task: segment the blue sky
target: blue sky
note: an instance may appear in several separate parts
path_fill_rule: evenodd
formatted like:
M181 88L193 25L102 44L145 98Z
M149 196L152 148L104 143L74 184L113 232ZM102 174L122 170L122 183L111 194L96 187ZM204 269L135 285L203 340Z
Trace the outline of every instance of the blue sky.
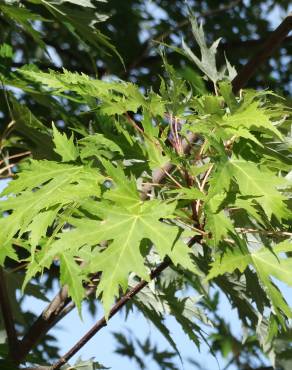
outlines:
M119 314L110 320L107 327L103 328L73 359L71 363L81 355L84 360L94 356L101 363L109 367L113 370L124 370L122 369L134 370L138 369L137 365L129 360L114 353L116 343L111 333L120 331L127 334L129 328L142 342L149 334L152 342L157 345L160 350L172 350L165 339L150 322L145 319L142 314L136 311L129 314L126 320L123 314ZM58 328L52 330L52 334L55 334L59 341L62 353L65 353L100 317L104 315L102 309L99 305L98 313L95 318L86 313L86 307L83 308L83 323L80 319L76 309L72 312L59 323ZM218 362L222 369L226 363L225 360L219 357L216 359L211 355L207 346L202 344L200 353L195 345L191 343L180 327L176 322L174 318L170 317L166 319L166 324L170 331L173 338L177 345L182 357L186 359L190 357L203 364L208 369L219 369ZM231 310L230 306L226 298L222 296L222 301L220 305L220 314L229 322L234 332L240 336L240 323L237 317L235 310ZM40 313L46 304L36 299L28 297L24 303L24 307L31 310L36 313ZM191 366L186 362L182 366L178 358L176 362L180 369L190 370ZM154 362L149 362L149 369L154 370L159 369ZM235 367L230 367L231 370L235 370Z

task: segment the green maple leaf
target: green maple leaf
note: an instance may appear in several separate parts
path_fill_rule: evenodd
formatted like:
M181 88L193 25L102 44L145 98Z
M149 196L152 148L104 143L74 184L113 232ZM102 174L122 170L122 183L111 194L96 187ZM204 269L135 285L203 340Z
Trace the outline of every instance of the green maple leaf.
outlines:
M5 43L4 43L0 45L0 58L7 58L11 59L13 56L13 50L11 46Z
M252 141L261 147L263 147L263 144L257 139L255 135L250 132L249 130L242 127L237 128L233 127L229 127L225 129L225 133L231 137L235 138L236 137L240 137L245 138Z
M63 162L72 161L74 161L79 155L79 154L78 150L74 144L73 139L74 141L73 133L69 139L68 139L65 133L60 133L57 129L53 123L53 141L55 145L55 147L54 151L61 156Z
M238 107L238 103L234 94L232 90L232 85L230 82L226 81L223 81L219 83L219 89L220 93L223 97L231 113L234 111L236 111Z
M46 235L47 230L49 226L53 223L60 208L61 207L55 207L52 209L50 209L46 211L43 211L38 214L34 217L32 221L27 228L26 231L30 232L30 243L32 248L31 251L32 261L34 257L35 248L41 240L42 236Z
M199 69L205 73L214 84L226 77L231 80L235 77L236 73L235 69L230 64L226 58L226 66L223 70L218 71L216 64L216 55L218 46L220 42L221 38L217 39L209 48L206 42L202 22L199 26L195 17L190 18L192 28L192 32L200 48L201 56L201 60L197 57L185 43L182 39L182 46L185 53L188 57L191 60L197 65ZM226 67L228 72L228 76L225 76Z
M229 166L238 185L240 192L243 196L252 196L262 207L269 218L273 214L279 219L287 217L290 213L283 201L287 198L281 194L277 187L283 186L286 182L284 178L276 177L272 172L265 170L260 170L255 163L241 160L231 160Z
M73 255L69 252L63 252L60 257L60 280L62 284L68 286L68 294L76 304L78 309L79 314L81 315L81 303L84 296L84 291L82 283L82 277L80 273L81 272L73 257Z
M46 47L45 43L41 40L41 33L35 30L32 25L30 21L45 21L45 18L35 13L33 13L28 9L24 7L12 5L5 5L5 1L4 4L0 4L0 8L1 10L7 18L10 18L22 27L34 40L40 47L44 48Z
M28 107L20 103L15 99L10 98L13 104L12 108L13 116L15 120L15 130L25 138L31 143L31 149L32 155L34 159L54 159L55 155L53 152L53 144L51 136L48 128L39 121L34 114L30 111Z
M97 202L96 211L96 216L103 219L102 221L86 219L75 220L69 221L75 226L74 230L61 234L59 240L55 242L39 262L40 265L44 265L55 255L61 255L67 249L77 250L83 246L94 246L105 240L111 241L106 250L101 250L89 260L88 272L93 273L100 270L102 274L97 291L98 296L102 292L102 302L107 315L115 296L118 296L120 286L124 291L128 285L128 277L130 272L134 272L143 279L149 280L148 272L144 264L144 258L140 250L141 240L147 239L153 242L162 260L167 254L175 264L180 264L184 267L198 273L190 258L188 247L178 237L179 227L168 225L159 220L169 218L173 213L176 205L164 203L157 200L142 202L133 205L126 208L105 202ZM92 205L88 210L93 211Z
M64 69L62 73L51 71L48 73L24 70L18 70L26 78L39 83L48 88L53 95L59 95L63 96L69 90L77 95L65 95L67 99L75 100L81 101L76 96L83 97L87 103L88 96L95 97L101 100L101 109L104 114L112 115L115 114L121 114L130 110L137 111L138 107L147 103L144 97L139 90L137 86L132 84L121 81L117 82L110 82L93 79L85 74L73 73Z
M278 129L272 124L271 119L272 113L267 109L261 108L259 107L260 101L255 101L248 105L244 105L240 108L233 114L228 114L223 117L223 123L225 126L229 126L235 129L240 129L244 128L250 130L267 132L271 134L272 133L279 138L282 139L282 135Z
M7 199L0 202L0 211L13 211L9 216L0 219L0 225L1 229L0 240L2 245L8 244L18 231L18 238L26 231L31 231L32 242L33 248L39 240L41 236L41 231L45 232L47 228L57 215L59 209L69 205L78 204L91 196L100 196L100 191L99 184L104 178L97 171L85 166L77 166L47 161L31 161L27 168L20 174L17 179L10 182L7 188L3 191L2 195L9 195ZM39 230L36 229L40 226Z
M214 197L214 196L223 192L228 192L230 185L232 177L232 174L229 169L229 162L226 157L223 161L223 157L220 162L217 165L210 179L209 183L209 187L207 197L207 201L208 201Z
M240 194L251 198L262 207L269 219L274 214L279 219L287 217L290 214L288 209L284 202L287 198L277 189L287 183L287 179L275 176L274 173L266 169L262 170L253 162L247 161L240 159L233 158L220 163L219 163L218 167L209 183L210 186L207 199L209 199L222 192L228 192L232 180L236 182L238 186Z
M95 135L90 135L78 141L78 143L80 146L80 155L81 159L95 156L98 158L102 155L111 158L116 153L123 155L122 149L114 142L108 139L104 135L97 133L93 134Z
M195 319L199 319L207 325L211 325L211 323L203 309L199 307L198 303L201 297L195 297L179 298L174 295L172 289L166 289L157 287L153 288L150 284L135 296L134 300L135 304L145 316L147 318L158 328L176 352L180 355L177 347L171 336L170 332L166 326L164 321L167 316L173 315L182 328L182 329L195 344L199 347L200 342L197 333L201 332L200 328L195 324ZM137 284L137 279L130 281L131 288Z
M249 251L245 244L239 239L239 247L229 249L222 255L217 255L214 261L207 277L208 280L212 279L217 276L226 273L231 273L237 269L242 272L245 270L248 265L252 265L255 269L261 282L265 288L268 295L277 313L280 313L280 309L287 317L292 317L292 312L282 296L282 295L271 279L273 277L291 286L292 286L292 277L291 273L292 265L292 258L286 255L282 257L283 253L290 252L292 251L292 246L291 242L286 241L278 244L272 248L262 247L254 251Z
M4 266L4 263L7 257L8 257L15 261L19 261L19 259L13 247L12 243L7 243L9 244L2 245L0 248L0 266Z
M212 235L212 239L214 243L214 245L217 245L222 238L227 236L228 233L234 230L233 225L230 219L225 215L224 211L216 212L212 212L206 205L205 209L206 213L206 230L210 232Z
M206 231L210 232L212 236L212 240L215 246L217 245L222 238L226 237L229 232L234 232L234 228L231 219L227 215L224 210L218 210L218 209L224 198L223 194L218 194L207 202L204 207L206 218Z
M124 172L123 168L119 166L114 166L108 161L104 160L100 158L101 161L106 170L107 174L112 182L112 185L109 191L104 194L104 198L110 200L123 207L136 206L141 201L138 193L137 188L136 182L134 178L128 179Z
M164 322L164 317L167 312L169 314L168 305L161 291L157 292L157 288L155 290L149 286L151 283L142 290L132 299L134 303L147 319L151 321L156 327L168 342L175 352L180 356L180 354L176 344L171 335L170 331L166 326ZM133 288L137 283L137 279L133 279L129 278L129 287Z

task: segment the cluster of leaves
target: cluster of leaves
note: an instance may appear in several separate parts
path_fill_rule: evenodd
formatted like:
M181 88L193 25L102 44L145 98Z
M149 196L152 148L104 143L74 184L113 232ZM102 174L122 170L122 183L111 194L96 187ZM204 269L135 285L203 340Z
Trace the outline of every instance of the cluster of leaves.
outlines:
M60 0L56 1L52 0L29 0L24 3L20 0L3 0L0 5L0 9L7 23L17 24L19 27L19 31L23 30L35 41L37 45L44 49L47 46L43 39L42 30L37 27L38 22L51 22L55 19L68 29L68 31L77 37L81 44L85 47L89 44L97 48L108 48L114 50L111 44L105 36L96 28L96 24L101 21L105 21L108 16L96 12L96 7L91 0ZM102 3L103 0L96 0ZM35 8L38 12L33 12Z
M81 304L86 295L86 287L99 272L96 296L101 300L107 317L115 299L141 279L150 281L149 272L167 257L173 265L161 274L159 279L136 296L132 303L160 330L177 354L178 350L164 323L165 315L173 315L192 341L199 345L202 325L209 324L205 311L210 310L209 286L217 286L226 294L238 313L249 335L258 335L257 340L274 362L277 354L274 344L288 327L292 312L277 284L277 280L292 286L291 273L291 170L292 158L291 135L291 111L282 99L269 91L243 90L238 97L233 93L231 81L235 72L227 61L227 73L217 70L215 56L218 41L208 49L203 36L203 29L192 19L193 31L201 49L201 60L184 44L181 52L193 60L215 86L215 95L207 92L202 78L196 90L163 58L167 78L162 78L159 91L143 91L135 84L122 81L96 79L82 73L41 71L35 66L26 66L8 74L2 72L1 79L5 85L20 88L34 99L57 108L61 120L49 128L12 94L7 94L13 127L20 128L31 141L34 158L21 162L15 178L1 194L0 211L0 264L4 266L11 259L26 266L23 290L32 279L55 266L59 267L60 283L68 286L69 294L81 313ZM37 33L20 12L27 12L26 8L5 4L0 7L18 9L12 17L36 39ZM70 137L61 131L63 118L67 117L62 102L74 103L76 117L65 125L72 125ZM74 1L37 1L56 14ZM177 298L177 293L192 287L201 297ZM0 52L2 59L12 55L10 46L2 45ZM78 116L87 117L87 125L82 127L78 124ZM18 146L24 145L22 137L13 137ZM65 22L72 32L72 18ZM84 5L90 9L92 1L83 1ZM184 150L191 136L190 151ZM155 182L160 171L160 180Z

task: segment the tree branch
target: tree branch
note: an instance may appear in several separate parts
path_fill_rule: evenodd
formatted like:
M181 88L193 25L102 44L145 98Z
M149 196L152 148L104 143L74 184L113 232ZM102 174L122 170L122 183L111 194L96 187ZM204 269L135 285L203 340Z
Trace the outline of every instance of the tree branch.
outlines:
M245 86L249 80L255 73L259 65L264 63L280 45L292 29L292 13L290 13L283 21L278 27L277 29L272 32L270 36L259 50L242 69L241 72L237 75L233 81L233 91L237 92Z
M16 359L18 363L22 361L30 351L38 342L50 329L53 326L58 322L60 318L52 313L47 320L42 313L31 326L28 331L23 338L19 343L19 350L17 354ZM63 307L66 307L71 301L71 299L67 297L67 298L63 303ZM43 311L46 312L46 309ZM53 300L54 301L55 297Z
M175 167L171 162L167 163L162 167L154 170L152 176L152 182L150 183L145 184L142 190L141 197L142 200L146 200L149 196L149 192L151 191L152 187L152 183L156 184L161 183L164 178L165 178L167 173L171 172L174 167ZM190 152L192 145L197 138L197 135L193 133L188 133L187 138L183 140L182 145L182 149L185 154L187 154Z
M13 318L12 314L13 312L10 303L6 284L6 280L4 274L3 268L0 266L0 304L2 312L5 328L7 335L7 339L9 348L9 352L11 360L15 360L18 349L19 342L18 341Z
M287 232L276 230L266 230L262 229L244 228L235 228L236 231L243 234L264 234L273 236L283 237L287 236L292 237L292 232Z
M68 289L65 284L59 291L49 304L43 311L29 329L28 331L19 343L19 349L17 353L16 359L19 363L24 359L29 352L50 329L54 326L65 316L75 308L75 305L72 301L70 297L68 297ZM85 295L88 297L94 292L96 288L95 286L90 286L92 287L87 287ZM94 278L99 277L99 272L92 277Z
M50 370L54 370L58 369L66 363L75 354L100 330L107 325L107 321L115 315L121 308L125 306L125 304L141 291L148 283L148 281L142 280L127 293L121 297L111 309L107 319L103 317L80 339L65 355L60 358L58 362L51 366ZM165 259L158 267L151 272L150 277L150 281L160 275L160 273L166 269L171 263L169 259Z
M260 38L255 39L241 40L240 39L229 41L223 42L219 44L218 49L224 51L229 52L229 50L240 49L244 51L244 50L252 48L256 48L261 47L266 40L267 39ZM286 36L281 43L281 45L291 45L292 37L292 36ZM267 36L271 35L272 32L271 32L267 34Z
M44 311L43 310L42 316L45 320L49 320L49 318L53 315L51 314L56 314L56 315L62 310L65 305L66 307L66 301L68 297L68 286L64 285L57 294Z
M144 60L147 53L151 47L153 41L157 42L161 41L170 35L174 32L188 25L189 23L189 19L185 19L180 22L174 27L167 31L160 33L149 39L142 45L142 50L139 55L139 57L134 60L127 69L127 73L141 64L142 61ZM235 0L224 6L219 6L218 8L209 10L200 14L199 17L204 18L220 14L220 13L225 12L233 8L243 1L241 0Z

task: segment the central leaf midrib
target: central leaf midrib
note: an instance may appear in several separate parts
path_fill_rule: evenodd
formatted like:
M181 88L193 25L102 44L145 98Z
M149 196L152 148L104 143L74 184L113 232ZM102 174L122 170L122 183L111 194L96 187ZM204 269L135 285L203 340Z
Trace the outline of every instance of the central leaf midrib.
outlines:
M120 261L125 252L127 248L132 235L134 228L135 230L135 225L137 221L138 217L136 216L133 221L131 227L123 244L122 245L120 253L117 254L119 255L117 263L115 265L114 271L112 275L113 276L115 276L116 272L120 266ZM114 278L110 279L113 280L114 280Z

